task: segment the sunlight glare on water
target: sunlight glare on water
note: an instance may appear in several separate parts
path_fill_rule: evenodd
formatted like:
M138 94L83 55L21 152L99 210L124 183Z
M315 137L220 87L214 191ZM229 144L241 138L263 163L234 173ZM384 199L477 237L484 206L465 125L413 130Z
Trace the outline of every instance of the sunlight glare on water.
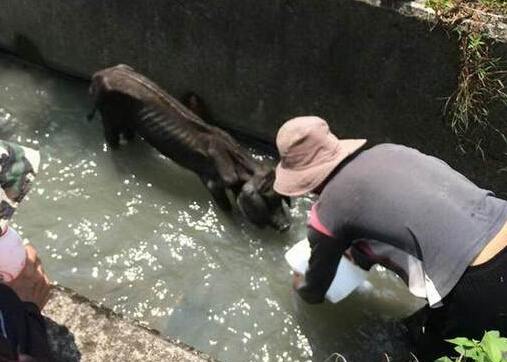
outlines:
M40 149L42 154L41 168L32 190L15 216L13 226L39 249L45 268L53 280L105 305L117 312L136 319L223 361L322 361L336 351L352 361L376 360L404 345L394 318L415 309L407 292L396 277L382 270L376 271L368 284L341 303L311 306L304 303L291 293L289 270L282 255L293 243L305 236L305 223L312 199L307 197L296 199L290 211L294 224L286 234L279 234L271 230L258 230L247 222L236 209L230 216L217 209L198 177L162 156L141 140L122 144L119 150L112 151L105 143L99 118L87 123L86 115L91 109L86 82L63 78L3 57L0 61L0 138ZM274 163L271 156L263 151L252 149L257 159Z

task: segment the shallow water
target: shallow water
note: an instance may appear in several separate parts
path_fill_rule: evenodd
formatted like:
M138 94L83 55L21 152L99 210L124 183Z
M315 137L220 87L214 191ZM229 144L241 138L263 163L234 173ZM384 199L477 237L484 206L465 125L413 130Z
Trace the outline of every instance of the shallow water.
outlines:
M99 119L87 123L86 115L91 109L86 82L67 78L19 63L6 56L0 56L0 138L40 149L42 154L41 169L33 188L14 217L13 224L22 235L39 249L45 268L52 279L110 307L115 311L136 319L223 361L323 361L336 351L352 362L384 360L383 353L392 354L405 348L402 331L394 320L415 310L419 302L411 296L398 278L380 268L373 272L368 283L339 304L307 305L291 292L289 270L283 258L284 252L296 241L304 237L307 212L313 200L299 197L291 211L294 226L284 235L270 230L259 230L249 224L236 211L230 216L217 209L198 178L160 155L141 140L128 143L113 152L105 144ZM272 163L272 158L262 150L252 150L258 156Z

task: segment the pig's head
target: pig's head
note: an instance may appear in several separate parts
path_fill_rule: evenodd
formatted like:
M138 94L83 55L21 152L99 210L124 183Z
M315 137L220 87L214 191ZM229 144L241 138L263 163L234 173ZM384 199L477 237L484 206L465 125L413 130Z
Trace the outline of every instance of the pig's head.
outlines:
M291 224L288 216L283 206L283 200L290 206L290 198L282 196L274 191L273 186L275 175L273 168L264 168L255 173L249 181L245 183L237 197L237 202L240 209L252 223L260 227L270 226L281 232L288 230Z

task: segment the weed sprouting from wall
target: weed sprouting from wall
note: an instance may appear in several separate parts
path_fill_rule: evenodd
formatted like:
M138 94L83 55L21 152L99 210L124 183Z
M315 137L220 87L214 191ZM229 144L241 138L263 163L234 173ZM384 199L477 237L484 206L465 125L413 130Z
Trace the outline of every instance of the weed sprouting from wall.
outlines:
M461 25L455 28L460 43L461 59L461 66L458 81L458 86L455 92L449 98L445 108L451 128L458 137L460 149L464 152L471 148L480 153L484 159L485 153L482 145L487 142L487 137L495 132L507 145L507 139L503 131L496 127L489 121L490 109L491 104L498 101L507 107L507 95L503 80L507 72L500 59L491 57L489 47L485 39L480 33L475 31L467 32Z
M479 153L483 158L487 158L487 149L493 138L501 140L505 148L507 144L507 130L492 123L489 118L491 106L497 102L507 108L507 92L504 82L507 72L507 66L500 58L492 56L490 50L492 42L483 35L477 17L489 13L485 11L494 6L495 11L501 11L507 8L506 2L496 0L482 0L474 3L474 7L466 0L428 0L426 5L435 11L438 22L450 33L456 36L459 43L460 55L460 68L456 90L447 100L444 111L450 127L456 135L458 140L458 149L464 153L472 151Z

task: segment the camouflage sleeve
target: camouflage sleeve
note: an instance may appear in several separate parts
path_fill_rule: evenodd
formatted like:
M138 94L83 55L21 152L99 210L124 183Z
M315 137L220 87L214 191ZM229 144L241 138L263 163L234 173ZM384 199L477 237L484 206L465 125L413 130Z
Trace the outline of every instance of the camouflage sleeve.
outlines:
M30 189L31 184L35 177L38 171L40 160L40 156L39 151L12 143L0 140L0 226L3 231L8 222L24 197Z

